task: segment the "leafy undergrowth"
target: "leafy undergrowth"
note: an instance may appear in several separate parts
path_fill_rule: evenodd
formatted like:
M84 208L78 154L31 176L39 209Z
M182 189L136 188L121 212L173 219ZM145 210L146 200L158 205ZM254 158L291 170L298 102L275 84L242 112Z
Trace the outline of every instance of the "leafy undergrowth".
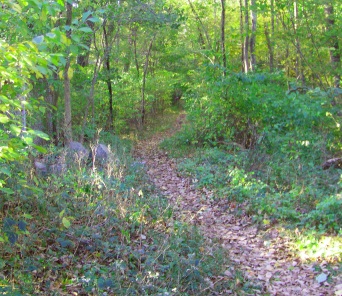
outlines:
M282 224L293 234L297 228L301 235L293 235L293 241L310 241L306 244L296 244L296 249L307 250L307 257L342 258L341 244L342 226L342 177L341 170L337 168L322 169L322 164L329 158L340 157L341 151L340 105L330 105L334 92L317 89L309 89L303 93L297 91L294 84L291 91L286 91L285 80L280 73L269 74L268 73L247 75L230 75L219 84L213 82L210 77L197 89L193 89L185 95L188 111L188 122L178 134L162 143L162 147L169 150L172 155L182 157L178 168L183 174L191 177L198 187L214 191L214 198L227 200L238 214L245 213L250 216L263 228L269 228L276 224ZM326 243L325 237L331 237L333 241L328 244L331 251L322 252L317 250Z
M236 214L243 213L253 216L255 223L259 224L264 228L268 228L275 224L282 223L290 231L298 228L304 230L304 234L292 236L294 240L299 242L295 245L305 253L307 258L342 259L341 224L342 226L341 197L341 175L339 170L332 170L322 171L310 165L294 164L276 155L271 156L261 155L257 158L254 151L228 152L218 148L207 148L205 149L198 149L189 157L183 158L179 165L179 170L185 175L191 176L195 184L200 188L206 188L213 191L215 199L227 199L235 210ZM258 170L250 170L252 161L258 166ZM311 233L310 238L304 238L307 232ZM324 237L330 237L329 243ZM304 244L305 240L311 243Z
M146 178L143 164L137 162L130 158L128 153L117 143L114 155L106 167L93 170L88 167L76 164L63 175L38 176L32 172L28 163L16 165L17 175L6 181L14 193L1 196L0 268L0 294L18 295L211 295L216 292L229 291L233 293L248 290L249 286L240 275L232 276L230 271L229 281L224 275L230 266L227 255L224 250L206 243L196 229L182 222L174 220L173 213L166 200L156 194Z
M237 215L244 213L249 215L263 228L269 228L276 224L283 224L292 236L293 245L303 258L310 260L322 259L331 260L342 260L342 243L341 239L342 229L342 200L341 196L342 186L341 171L337 169L322 170L317 160L320 152L302 145L300 141L294 140L299 136L292 132L285 135L279 135L269 139L267 145L275 148L270 152L266 150L266 139L253 149L246 150L232 145L217 147L195 147L184 140L190 127L185 126L182 132L167 140L162 143L163 148L173 147L173 151L183 151L183 157L180 161L178 167L182 174L190 176L199 188L205 188L214 192L214 199L227 199Z

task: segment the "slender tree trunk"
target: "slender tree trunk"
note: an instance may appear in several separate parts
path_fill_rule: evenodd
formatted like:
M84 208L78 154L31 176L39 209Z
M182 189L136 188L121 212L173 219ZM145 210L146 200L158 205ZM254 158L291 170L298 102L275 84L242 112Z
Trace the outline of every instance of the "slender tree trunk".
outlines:
M110 50L107 32L106 29L106 22L105 20L103 24L103 28L105 47L105 69L106 67L107 76L106 80L108 92L109 100L109 124L110 130L113 130L113 124L114 120L113 111L113 95L111 79L110 55ZM110 25L110 29L111 31L111 27Z
M254 71L256 67L256 59L255 50L256 38L257 18L257 14L255 4L256 4L255 0L251 0L251 12L252 30L250 40L250 57L251 55L250 62L250 67L251 71Z
M299 19L298 10L298 2L294 0L294 13L293 26L295 38L296 56L296 78L300 80L303 87L305 84L305 79L301 56L301 45L298 34L298 17Z
M246 0L244 1L245 13L245 20L244 24L245 28L245 32L244 49L243 53L244 63L244 72L247 73L249 72L249 18L248 9L249 5L248 4L248 0Z
M333 83L335 88L339 88L340 86L340 81L341 77L339 73L338 72L340 68L341 62L341 58L340 54L338 38L336 35L334 25L335 25L334 8L331 2L329 1L325 6L326 23L327 31L329 34L329 43L330 51L329 49L330 56L330 60L333 72Z
M276 0L272 0L270 1L271 9L271 31L272 37L274 36L275 28L275 14L274 1Z
M152 47L155 37L154 35L152 39L150 42L148 50L146 56L143 75L143 80L141 92L142 93L141 110L141 121L142 127L145 123L146 116L145 101L145 93L146 81L149 63L149 59L152 49Z
M243 73L244 69L244 36L243 38L244 32L243 9L243 7L242 0L239 0L240 14L240 34L241 52L241 70Z
M270 72L272 73L274 70L274 56L273 47L270 34L269 31L268 25L266 22L264 25L264 31L267 45L269 53L269 62Z
M225 0L221 0L221 44L222 56L223 72L223 76L225 77L227 73L227 60L226 56L225 37Z
M26 132L27 128L27 114L25 100L25 96L21 95L20 94L19 99L21 103L21 121L22 127L21 131L22 133Z
M68 49L67 52L66 64L64 70L63 74L64 80L64 105L65 109L64 120L64 141L65 145L68 145L72 140L72 126L71 103L70 80L69 76L70 60L70 49ZM68 1L66 1L67 13L66 22L66 26L71 26L72 20L72 5L73 4ZM70 39L71 35L71 29L69 29L66 34L68 39Z
M137 50L137 28L133 28L132 31L133 44L134 54L134 59L137 72L138 79L140 76L140 68L138 59Z
M265 25L265 35L269 52L269 62L270 72L273 72L274 70L274 43L273 45L275 38L274 40L275 26L275 9L274 5L275 0L271 0L270 2L271 24L271 32L269 32L268 24L266 22Z

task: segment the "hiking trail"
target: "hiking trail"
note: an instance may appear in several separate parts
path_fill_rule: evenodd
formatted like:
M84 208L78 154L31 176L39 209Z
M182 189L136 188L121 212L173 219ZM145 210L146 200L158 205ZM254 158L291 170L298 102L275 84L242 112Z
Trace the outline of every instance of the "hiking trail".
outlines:
M235 216L235 203L230 203L225 199L213 199L213 193L205 188L198 189L191 178L182 176L177 171L177 160L169 157L168 153L159 148L160 142L179 130L185 118L185 114L181 114L171 129L164 132L157 133L147 139L139 141L135 148L135 157L139 158L145 165L149 177L160 192L167 197L174 210L177 219L183 220L199 227L206 240L217 242L229 252L230 260L235 263L225 272L223 280L234 277L234 268L242 270L244 274L245 279L261 287L261 290L255 290L255 295L312 295L334 295L334 288L336 283L342 283L341 277L332 279L335 284L330 284L326 281L321 284L317 282L316 277L323 272L330 274L326 267L327 262L313 263L303 263L291 250L289 246L290 242L282 233L272 226L267 230L258 229L249 216L245 215ZM315 264L320 266L321 271L316 271Z

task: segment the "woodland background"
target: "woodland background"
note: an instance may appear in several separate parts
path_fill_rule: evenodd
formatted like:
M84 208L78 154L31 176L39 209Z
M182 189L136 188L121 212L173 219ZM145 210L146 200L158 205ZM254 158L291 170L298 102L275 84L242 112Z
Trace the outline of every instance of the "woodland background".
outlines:
M179 173L193 177L198 187L213 190L216 199L224 199L244 207L243 215L250 215L261 228L281 224L286 225L301 248L324 259L334 262L341 260L341 235L342 212L341 185L341 116L342 92L340 86L341 68L342 5L341 1L247 0L162 0L72 1L2 0L0 12L0 222L0 247L3 255L0 264L4 271L0 278L3 288L32 293L53 287L65 292L69 284L88 293L118 288L106 275L106 253L114 244L120 254L120 290L123 295L130 289L140 293L141 283L137 286L129 280L144 270L131 244L142 226L153 229L158 220L168 221L172 216L165 201L161 202L146 179L141 165L132 158L132 144L153 132L167 129L181 108L186 110L187 118L180 131L161 144L174 157L179 157ZM78 141L89 147L99 141L111 146L115 156L105 171L77 165L61 176L38 176L34 170L33 162L38 159L55 158L59 151L73 141ZM85 233L94 234L94 227L103 223L108 226L95 230L101 237L92 237L97 246L94 266L87 268L68 265L69 271L79 269L79 277L76 281L65 269L68 253L76 254L75 245L80 249ZM170 291L165 285L165 278L179 279L185 264L193 264L187 255L180 265L165 268L180 256L181 248L178 244L170 254L159 262L164 278L154 276L156 291ZM200 237L188 228L182 232L178 227L168 243L175 243L181 235L194 243L188 250L199 249ZM176 283L184 293L195 293L205 281L197 274L192 280ZM329 238L333 250L322 255L318 250L321 242ZM164 234L160 230L150 253L156 252ZM215 275L215 263L209 262L206 266ZM88 287L82 279L86 273L92 283ZM107 235L116 226L119 236ZM45 273L51 266L55 273ZM149 211L142 205L150 204Z

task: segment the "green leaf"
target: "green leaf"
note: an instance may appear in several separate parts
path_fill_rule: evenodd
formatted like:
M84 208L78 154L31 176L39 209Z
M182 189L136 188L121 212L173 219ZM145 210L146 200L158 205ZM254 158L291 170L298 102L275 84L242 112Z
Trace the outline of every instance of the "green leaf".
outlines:
M45 67L37 65L36 67L39 72L44 75L47 75L48 73L48 69Z
M102 277L101 276L98 280L98 287L101 289L105 289L114 287L114 283L113 280L109 279L105 279Z
M82 22L85 22L87 19L92 13L91 11L85 11L87 12L83 13L82 18Z
M93 32L91 28L87 27L83 27L78 30L84 32L88 33L92 33Z
M62 218L65 212L65 210L63 210L59 213L59 217Z
M41 138L45 140L49 140L49 136L45 133L41 131L37 130L29 130L28 132L33 135Z
M14 232L8 232L7 234L9 242L13 245L17 242L18 239L18 235Z
M10 5L13 7L11 7L12 9L20 14L22 11L22 7L21 9L20 5L14 3Z
M73 246L73 242L69 240L61 238L58 238L57 240L60 244L62 248L71 247Z
M8 176L9 178L11 175L11 173L9 169L7 168L9 167L0 167L0 173L2 173Z
M9 195L13 194L15 192L11 189L7 188L0 188L0 192L1 191Z
M24 215L23 213L23 217L27 219L31 219L34 218L30 215L25 213Z
M89 21L95 23L100 21L100 19L96 17L90 17L92 18L88 18L87 21Z
M55 39L56 35L55 33L50 33L52 32L48 33L47 32L46 36L53 39L54 37Z
M38 152L43 153L43 154L47 152L47 149L41 146L37 145L32 145L32 147L36 149Z
M71 222L65 217L62 218L62 224L65 226L63 227L69 228L71 226Z
M9 119L6 115L0 114L0 123L5 123L9 122Z
M11 132L16 136L19 136L20 132L21 134L21 129L17 126L13 124L11 124L10 127Z
M44 36L42 35L38 36L37 36L32 39L32 41L36 44L41 44L44 40Z
M18 223L18 226L19 230L24 231L26 231L26 225L27 225L25 221L20 220Z
M11 218L5 218L3 221L3 225L4 229L9 229L13 227L13 226L17 224L16 221Z
M31 137L26 137L28 136L22 138L25 143L30 146L33 144L33 138Z

